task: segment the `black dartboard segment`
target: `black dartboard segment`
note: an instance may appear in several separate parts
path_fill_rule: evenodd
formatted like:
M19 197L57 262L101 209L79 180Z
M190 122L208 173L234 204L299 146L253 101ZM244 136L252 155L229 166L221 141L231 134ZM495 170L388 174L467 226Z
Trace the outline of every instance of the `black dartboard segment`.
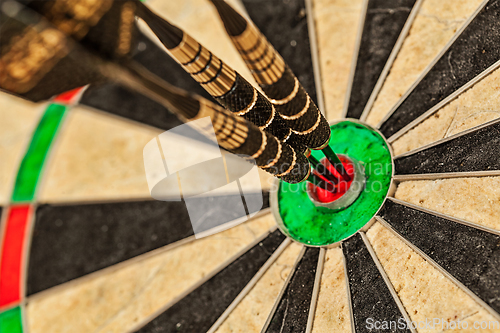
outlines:
M273 253L286 238L280 231L276 230L199 287L140 329L137 332L205 332L211 327L270 257Z
M92 85L88 87L82 96L80 104L88 106L135 121L164 130L168 130L182 124L182 123L175 115L159 104L136 92L130 91L116 84L107 83L102 85Z
M42 205L37 208L30 252L28 274L28 296L36 293L158 248L193 235L188 213L183 202L138 201L134 202L58 206L50 205Z
M182 201L149 201L140 201L113 203L66 205L59 206L46 204L39 206L36 211L29 261L27 294L31 295L148 252L165 246L193 235L193 230L186 204ZM210 205L212 197L200 199L199 205L204 206ZM268 208L268 198L265 194L263 208ZM243 216L223 216L235 220ZM235 200L231 197L227 196L227 200Z
M500 120L496 120L487 125L463 135L458 136L428 147L422 150L403 155L395 159L395 171L397 175L414 174L465 172L491 171L500 170L500 155L497 148L500 147Z
M494 310L500 313L500 236L484 231L413 208L401 203L388 200L379 214L392 228L464 285Z
M360 118L376 84L393 50L407 20L417 0L369 0L368 3L358 55L351 90L347 112L347 118Z
M319 255L319 248L307 248L282 296L270 322L265 332L268 333L298 333L305 332L307 325L308 317L314 285L315 278Z
M266 0L242 0L249 15L252 20L259 29L267 38L283 58L315 103L317 103L317 98L314 77L307 19L307 14L304 0L273 1Z
M348 281L349 285L354 323L356 333L373 332L374 328L370 329L371 324L375 325L375 321L382 322L404 322L404 317L401 313L384 280L370 254L359 233L342 243L342 249L345 257ZM410 331L405 329L398 329L398 325L395 325L384 331L389 332L406 332L410 333Z
M155 127L165 130L168 130L183 123L176 116L163 106L136 92L132 92L118 85L110 83L98 85L91 85L84 93L79 103L85 105L101 110ZM139 63L156 75L168 82L176 86L209 99L213 100L209 94L174 60L164 51L153 42L143 35L141 33L138 37L138 48L133 58ZM193 130L193 137L196 137L197 132Z
M389 138L442 101L463 86L494 64L500 60L500 13L500 0L490 0L447 50L408 95L404 98L391 116L384 122L380 128L385 137Z

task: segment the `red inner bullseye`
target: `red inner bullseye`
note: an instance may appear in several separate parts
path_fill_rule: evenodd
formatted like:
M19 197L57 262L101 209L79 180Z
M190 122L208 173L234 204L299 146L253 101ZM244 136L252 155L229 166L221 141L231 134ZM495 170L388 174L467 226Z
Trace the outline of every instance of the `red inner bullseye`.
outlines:
M344 168L351 177L351 180L347 182L342 177L328 161L325 157L321 162L329 169L329 171L333 174L340 180L336 187L336 192L333 193L316 186L310 183L308 185L320 202L325 203L330 203L342 197L345 193L350 187L354 178L354 167L352 163L344 156L339 156L339 158L343 164ZM326 179L315 171L314 171L316 175L324 179Z

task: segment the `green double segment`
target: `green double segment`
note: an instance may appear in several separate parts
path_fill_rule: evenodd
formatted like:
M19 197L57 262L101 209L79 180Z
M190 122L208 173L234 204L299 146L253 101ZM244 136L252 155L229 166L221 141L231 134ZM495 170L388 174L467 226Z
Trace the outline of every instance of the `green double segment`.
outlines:
M66 112L67 107L59 104L50 104L41 119L32 137L32 139L25 155L20 165L11 199L12 203L30 202L34 199L36 190L46 157L59 127Z
M22 333L23 331L22 323L21 308L19 306L0 313L0 333Z

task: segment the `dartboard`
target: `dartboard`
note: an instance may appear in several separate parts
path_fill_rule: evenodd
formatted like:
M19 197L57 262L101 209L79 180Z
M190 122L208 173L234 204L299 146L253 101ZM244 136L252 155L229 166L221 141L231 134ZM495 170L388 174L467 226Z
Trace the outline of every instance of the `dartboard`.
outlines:
M200 237L194 233L186 201L153 200L148 185L143 157L144 146L162 134L182 124L159 103L114 83L92 84L54 97L50 102L33 103L5 93L0 94L0 215L0 333L91 332L387 332L500 332L500 80L500 0L234 0L228 2L256 25L278 51L331 124L334 149L361 162L368 177L363 191L371 187L370 176L387 180L379 198L363 194L346 210L327 214L303 192L297 193L264 172L244 184L245 196L262 197L262 205L252 210L248 205L242 214L224 215L231 227ZM207 0L148 0L145 5L190 34L254 85L258 85L228 36L214 6ZM165 80L188 91L211 98L147 33L142 33L133 59ZM243 193L237 192L205 197L196 202L200 210L210 215L217 206L241 200ZM194 161L204 153L204 144L192 139L185 158ZM197 182L182 183L182 192L197 192ZM384 171L368 167L379 163L390 166Z

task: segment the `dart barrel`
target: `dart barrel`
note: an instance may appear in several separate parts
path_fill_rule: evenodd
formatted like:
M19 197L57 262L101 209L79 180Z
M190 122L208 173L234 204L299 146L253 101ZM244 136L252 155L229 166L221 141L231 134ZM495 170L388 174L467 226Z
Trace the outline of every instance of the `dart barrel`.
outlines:
M25 1L27 6L41 15L60 31L80 42L84 45L88 46L97 51L100 55L113 59L120 59L129 56L136 45L137 27L135 23L136 12L140 3L134 0L129 0L73 1L45 0L43 1Z
M4 11L0 11L0 47L1 51L0 58L0 87L11 93L35 102L49 99L55 95L91 83L99 83L107 80L96 68L90 68L84 64L86 55L82 55L73 49L71 42L64 33L36 15L32 15L31 9L23 8L15 18L7 15Z
M231 113L216 105L206 100L199 100L200 105L199 110L196 114L191 116L188 120L194 120L209 117L211 118L216 137L220 146L235 154L244 155L248 156L255 161L257 166L275 176L289 183L298 183L307 179L310 173L310 166L308 161L304 155L296 152L290 145L283 143L271 134L260 129L248 121ZM198 128L203 133L210 133L211 128Z
M245 19L224 1L220 0L212 0L219 13L224 25L234 44L258 83L276 109L282 116L286 123L308 148L315 149L322 149L327 145L330 138L330 129L328 123L315 104L279 54L256 27Z
M304 152L306 147L292 130L288 126L280 113L276 112L274 105L245 79L192 37L150 11L147 7L143 6L140 14L155 34L169 51L171 56L212 96L227 109L248 120L263 130L267 131L275 136L280 140L291 145L300 152Z
M301 141L299 137L288 127L284 119L276 110L269 100L258 91L246 80L235 71L236 76L232 89L223 96L215 97L219 103L229 110L253 123L261 129L274 135L281 141L290 145L298 152L304 153L307 148Z
M306 180L310 173L310 164L304 154L296 152L294 148L287 144L282 142L270 133L266 132L247 120L201 97L189 95L185 91L171 86L134 62L119 67L109 63L101 68L107 76L122 84L143 94L163 104L178 115L180 119L186 122L203 118L210 117L211 123L208 128L196 128L203 134L211 138L214 132L218 143L221 147L235 154L247 156L255 161L258 167L278 178L290 183L299 183Z
M277 110L282 116L295 134L300 136L306 145L314 149L321 149L328 142L330 134L328 123L315 104L292 72L281 57L263 35L252 25L248 24L246 30L239 36L231 36L234 43L259 84Z
M2 11L0 35L14 38L1 38L2 58L0 62L0 70L2 74L0 85L10 92L35 102L46 100L61 92L68 91L92 83L102 83L107 80L96 68L84 65L87 55L68 46L70 37L97 53L102 57L119 61L128 57L135 47L136 37L135 13L138 5L135 0L116 1L112 0L94 1L67 1L46 0L42 1L17 1L20 9L15 18Z

